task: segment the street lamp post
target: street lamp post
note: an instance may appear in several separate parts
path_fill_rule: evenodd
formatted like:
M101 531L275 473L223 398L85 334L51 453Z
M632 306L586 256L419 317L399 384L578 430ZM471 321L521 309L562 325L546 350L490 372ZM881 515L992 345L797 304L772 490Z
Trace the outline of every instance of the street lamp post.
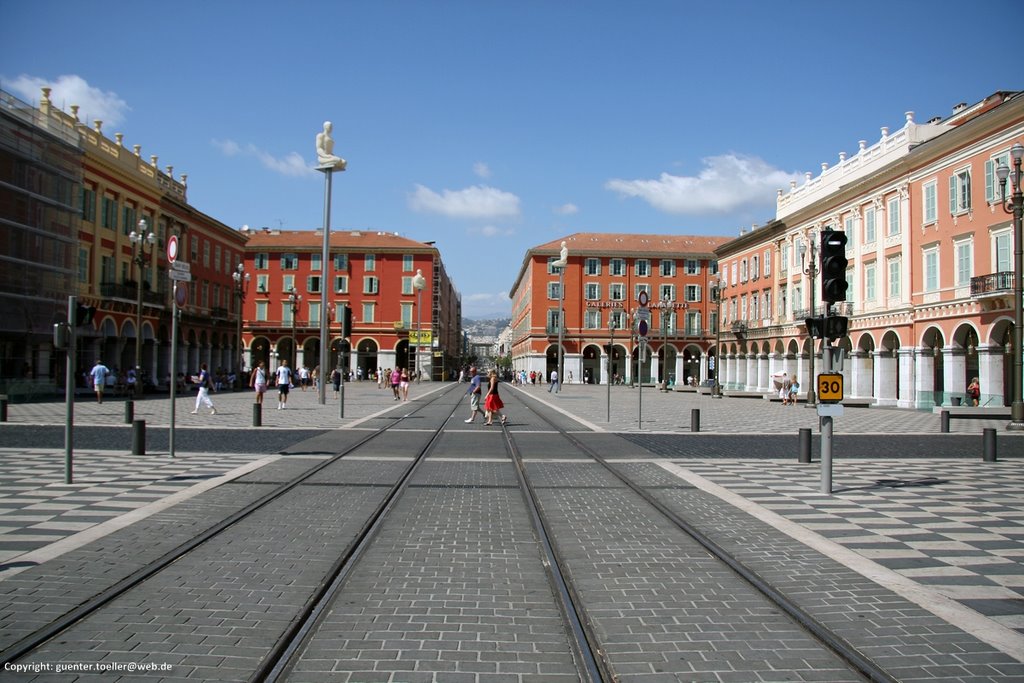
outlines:
M237 344L236 388L242 387L242 373L244 368L243 351L244 345L242 337L242 320L243 318L242 307L245 297L246 289L251 277L249 273L244 273L244 264L238 263L236 270L232 274L232 278L234 282L234 292L236 304L237 324Z
M672 300L668 293L664 292L662 298L661 323L663 335L662 358L662 366L661 370L662 376L662 385L661 389L663 392L667 391L668 371L668 358L669 312Z
M292 360L291 358L292 373L297 372L297 359L296 336L295 330L296 328L296 317L302 300L302 296L297 294L296 289L292 286L288 298L291 310L291 332Z
M421 302L422 290L425 288L426 280L422 273L421 269L417 269L416 275L412 278L412 284L417 293L417 315L416 338L414 365L414 370L416 374L416 383L420 382L419 362L421 325L421 315L422 307Z
M1004 211L1013 215L1014 245L1014 327L1013 350L1014 359L1013 378L1013 395L1011 407L1011 421L1007 426L1007 430L1024 431L1024 398L1022 398L1022 383L1024 383L1024 349L1022 343L1024 328L1024 271L1024 237L1022 233L1022 218L1024 218L1024 194L1021 189L1022 175L1022 159L1024 159L1024 146L1016 142L1010 150L1013 167L1012 171L1005 163L1000 163L996 172L999 180L1001 201ZM1008 177L1012 177L1013 190L1008 203L1006 195L1006 183Z
M149 243L151 250L156 240L153 232L146 234L147 224L145 218L138 220L138 231L132 231L128 237L133 245L133 260L137 268L137 293L136 326L135 371L135 381L134 390L136 395L141 398L143 387L141 359L142 347L143 284L145 259L145 245Z
M711 282L712 294L716 303L716 310L715 333L716 339L715 343L714 370L714 383L712 387L712 397L717 398L721 398L721 387L719 379L721 371L720 342L721 320L721 280L717 278Z
M815 241L812 234L810 240L810 250L801 243L800 250L801 263L804 263L803 273L809 277L810 303L810 317L815 317L814 289L815 285L815 278L819 271L818 267ZM812 330L808 330L810 343L809 348L809 376L807 380L807 406L816 405L816 396L814 388L816 384L815 375L815 340Z
M564 276L567 265L568 251L566 242L562 240L559 259L551 264L559 268L559 293L558 300L559 304L558 313L558 362L557 367L558 379L555 391L559 391L564 381L564 360L563 343L565 327L564 320Z
M614 352L614 338L616 326L615 324L616 318L615 311L609 312L609 341L607 359L607 399L606 403L607 411L607 422L610 423L611 405L611 387L613 382L612 363Z

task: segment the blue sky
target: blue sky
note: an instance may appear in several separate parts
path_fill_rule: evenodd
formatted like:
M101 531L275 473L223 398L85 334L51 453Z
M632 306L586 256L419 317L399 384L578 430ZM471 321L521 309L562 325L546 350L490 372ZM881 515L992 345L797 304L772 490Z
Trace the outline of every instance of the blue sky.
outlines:
M52 84L57 105L80 104L82 118L104 120L104 133L124 132L126 143L188 175L190 204L229 225L315 230L323 221L323 175L314 171L316 134L326 119L334 124L335 152L348 160L348 171L335 175L331 228L395 231L414 240L435 241L462 297L465 317L508 315L510 290L528 248L577 231L725 235L774 217L775 190L857 149L858 139L877 142L882 125L897 130L910 110L918 122L949 114L957 102L975 103L995 91L1024 88L1019 61L1010 56L1024 24L1024 4L1018 0L806 2L367 1L363 2L108 2L88 6L72 2L0 0L0 88L35 103L42 83Z

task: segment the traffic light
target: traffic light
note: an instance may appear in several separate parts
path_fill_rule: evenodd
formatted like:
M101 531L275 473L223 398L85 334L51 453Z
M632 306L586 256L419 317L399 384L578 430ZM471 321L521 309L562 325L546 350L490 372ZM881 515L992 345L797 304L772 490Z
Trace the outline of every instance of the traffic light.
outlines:
M74 324L77 326L81 326L91 324L96 312L96 307L93 306L77 305Z
M833 340L837 340L847 336L849 319L845 316L832 315L834 316L829 316L824 319L824 336L829 339Z
M342 337L346 338L351 336L352 326L352 309L347 305L343 307L342 328Z
M823 324L822 322L823 318L819 316L820 317L810 317L805 319L805 323L809 336L813 338L824 338L823 329Z
M822 233L820 246L821 262L821 293L822 301L830 303L845 301L848 284L846 278L846 271L848 263L845 253L847 238L846 233L828 230Z

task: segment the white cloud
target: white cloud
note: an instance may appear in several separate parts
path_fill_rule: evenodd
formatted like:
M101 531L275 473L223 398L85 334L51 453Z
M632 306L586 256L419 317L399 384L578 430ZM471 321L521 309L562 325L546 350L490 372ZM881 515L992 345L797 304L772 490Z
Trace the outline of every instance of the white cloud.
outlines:
M210 143L218 148L226 156L232 157L241 155L257 159L265 168L286 176L299 177L315 175L315 171L299 153L292 152L282 157L276 157L252 144L242 145L232 140L221 140L213 139Z
M560 215L570 215L575 214L579 212L579 208L574 204L570 203L567 203L560 206L552 208L554 213Z
M106 126L119 126L125 119L125 115L130 109L125 101L113 92L105 92L88 84L86 80L77 75L62 75L53 80L22 74L12 81L3 83L5 88L28 102L39 102L42 97L41 87L51 87L50 100L54 105L69 113L71 105L79 105L78 117L80 121L87 122L102 120Z
M455 191L445 189L439 194L424 186L417 184L414 191L409 197L409 206L413 211L439 214L454 218L487 219L518 216L520 212L520 199L515 195L489 186L479 185Z
M605 188L624 196L641 198L657 209L671 214L700 214L725 213L747 205L774 203L777 188L788 188L790 180L800 180L803 176L774 168L759 158L733 154L703 158L704 169L696 176L680 176L664 173L657 179L642 179L634 180L612 179L605 184Z
M492 225L487 225L480 227L473 227L468 229L469 234L476 235L481 235L485 237L510 236L515 234L515 230L511 228L503 228Z
M474 164L473 169L474 173L481 178L485 179L491 177L491 171L489 167L486 163L482 162L478 162Z

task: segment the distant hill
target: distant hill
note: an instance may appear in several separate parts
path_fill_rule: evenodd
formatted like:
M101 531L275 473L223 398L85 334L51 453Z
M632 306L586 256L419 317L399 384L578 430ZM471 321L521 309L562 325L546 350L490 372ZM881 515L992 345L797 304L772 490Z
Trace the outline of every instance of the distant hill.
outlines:
M511 318L482 319L478 320L464 318L462 322L463 331L471 338L478 337L495 337L510 324Z

